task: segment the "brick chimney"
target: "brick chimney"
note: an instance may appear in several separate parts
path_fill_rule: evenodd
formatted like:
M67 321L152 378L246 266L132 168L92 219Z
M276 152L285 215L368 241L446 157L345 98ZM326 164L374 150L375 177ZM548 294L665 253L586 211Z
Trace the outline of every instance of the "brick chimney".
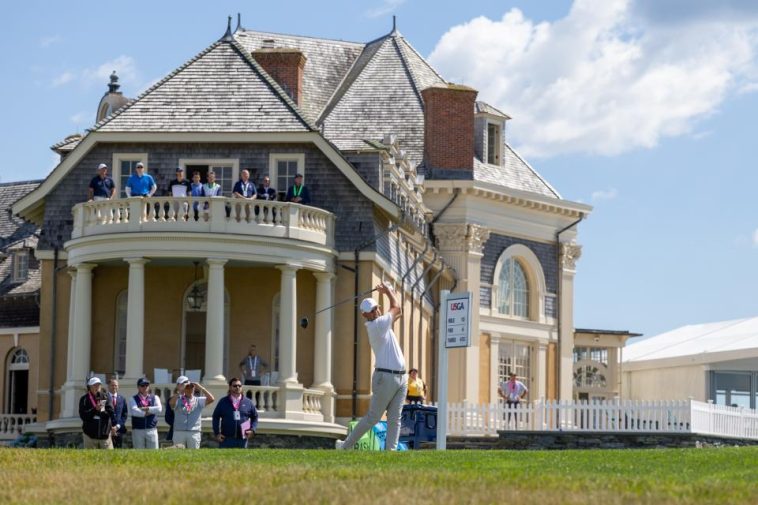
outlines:
M462 85L449 84L442 86L433 86L420 91L424 102L425 120L424 150L426 166L433 170L452 170L473 171L474 145L474 106L478 90Z
M252 52L252 56L263 68L288 94L298 106L302 106L303 86L303 76L306 58L300 50L291 48L262 48Z

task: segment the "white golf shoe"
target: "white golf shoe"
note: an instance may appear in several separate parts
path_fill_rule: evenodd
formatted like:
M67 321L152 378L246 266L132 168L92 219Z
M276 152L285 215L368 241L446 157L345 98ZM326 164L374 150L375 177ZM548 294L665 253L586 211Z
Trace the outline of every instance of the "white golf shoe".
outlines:
M343 449L344 443L344 441L342 440L337 439L336 441L335 439L335 449L339 450Z

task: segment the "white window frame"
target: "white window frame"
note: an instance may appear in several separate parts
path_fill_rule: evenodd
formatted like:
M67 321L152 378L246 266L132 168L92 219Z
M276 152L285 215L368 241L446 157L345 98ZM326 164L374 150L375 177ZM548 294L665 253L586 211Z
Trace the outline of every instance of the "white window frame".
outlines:
M297 153L289 152L287 153L270 153L269 158L269 170L268 174L273 184L278 184L278 169L277 165L279 161L296 161L298 169L295 172L303 175L303 185L306 184L307 175L305 172L305 153ZM287 187L283 188L275 187L277 193L281 192L286 193L290 184L288 182Z
M21 249L12 252L12 273L11 277L12 282L23 282L28 280L29 260L29 253L28 249ZM19 271L20 260L21 256L25 258L25 268L23 274Z
M525 319L521 317L502 314L498 311L500 278L501 271L508 259L512 258L519 261L526 276L528 287L528 316L526 320L541 322L546 322L545 309L546 282L541 264L535 253L524 244L514 244L507 248L498 259L493 276L493 283L491 287L491 298L490 315L513 319Z
M210 172L214 167L225 166L232 166L232 190L235 183L239 180L240 164L239 159L225 158L180 158L178 161L178 166L184 170L187 180L193 180L187 170L187 165L208 165ZM224 194L224 196L231 197L231 188L229 194Z
M145 173L149 173L148 153L114 153L113 155L110 175L114 182L116 189L116 198L121 197L121 189L120 185L121 177L121 162L126 161L141 161L144 165L145 169Z
M504 138L503 134L504 130L504 124L499 122L487 119L486 126L484 134L486 139L486 148L482 158L485 158L485 163L499 166L503 166L503 150ZM498 131L497 140L497 144L495 148L495 154L497 158L497 161L489 159L489 148L490 144L489 139L489 130L491 124L496 127Z

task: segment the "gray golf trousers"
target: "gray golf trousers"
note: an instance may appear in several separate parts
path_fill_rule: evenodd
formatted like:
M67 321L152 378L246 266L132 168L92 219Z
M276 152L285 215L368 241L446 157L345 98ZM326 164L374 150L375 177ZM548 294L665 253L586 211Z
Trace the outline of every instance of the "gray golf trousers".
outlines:
M372 376L372 395L368 412L359 422L344 442L343 449L353 449L358 440L381 419L383 412L387 411L387 432L385 446L385 450L396 450L399 438L402 409L407 394L408 378L407 374L394 374L375 370Z

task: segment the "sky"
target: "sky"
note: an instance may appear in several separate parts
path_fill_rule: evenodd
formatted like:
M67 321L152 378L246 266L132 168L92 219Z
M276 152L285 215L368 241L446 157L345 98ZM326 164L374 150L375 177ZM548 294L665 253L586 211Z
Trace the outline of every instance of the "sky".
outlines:
M206 2L197 0L150 2L135 0L130 3L82 1L71 3L32 1L8 5L0 25L2 118L0 182L44 178L58 161L49 146L92 125L111 70L117 70L125 96L134 97L223 35L229 15L242 14L242 25L249 29L366 42L390 32L395 14L399 31L448 80L477 88L480 98L512 116L506 127L506 139L567 199L592 205L595 209L579 227L578 241L584 249L577 265L575 292L575 327L634 331L650 336L684 325L756 316L758 275L758 175L753 161L758 111L758 2L747 0L557 0L440 2L436 0L292 1L286 3L241 1Z

